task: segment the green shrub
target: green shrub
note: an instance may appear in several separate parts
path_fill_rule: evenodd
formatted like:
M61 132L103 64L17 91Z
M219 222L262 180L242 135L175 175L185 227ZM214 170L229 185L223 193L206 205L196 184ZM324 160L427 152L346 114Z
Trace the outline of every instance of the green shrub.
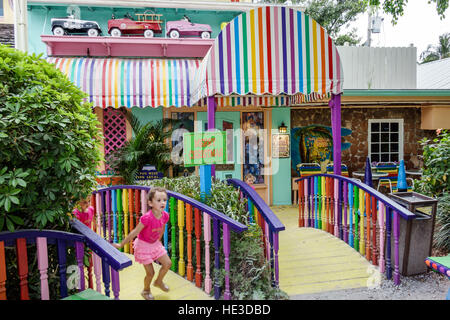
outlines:
M438 205L436 219L436 226L434 236L434 246L446 252L450 252L450 195L448 193L438 198Z
M89 104L82 101L87 96L53 65L35 55L29 55L0 44L0 231L7 229L11 231L17 228L68 228L69 217L67 213L71 212L75 201L88 195L96 184L95 175L97 164L101 159L99 147L100 132L98 128L99 123Z
M439 196L450 191L450 133L444 130L441 133L438 129L438 136L432 141L425 138L420 141L423 149L423 159L424 165L422 179L415 181L414 189L421 193L431 196Z
M414 191L428 195L428 196L437 197L438 201L438 208L436 218L436 224L434 234L434 245L436 248L450 252L450 195L449 197L450 187L450 133L445 130L437 130L437 137L431 141L427 139L420 140L423 150L423 157L424 165L422 178L419 180L415 180L414 187Z
M264 299L288 299L287 294L277 288L271 287L271 282L270 267L268 262L265 258L262 237L262 233L259 226L255 224L249 224L247 221L248 213L245 209L246 201L239 198L239 192L232 186L227 185L225 182L217 181L213 182L211 188L211 194L202 201L200 190L200 180L198 176L188 176L190 177L170 178L164 178L160 180L155 180L145 183L146 185L161 186L169 190L177 192L202 202L232 218L233 219L248 226L248 230L239 234L230 230L230 245L231 249L230 258L230 288L233 298L241 300ZM221 260L220 262L221 270L219 274L215 274L215 270L211 270L211 275L213 282L217 280L224 289L224 261L221 253ZM214 258L214 247L211 243L210 252L210 256ZM193 249L194 256L192 260L196 261L195 252ZM171 244L167 247L171 248Z

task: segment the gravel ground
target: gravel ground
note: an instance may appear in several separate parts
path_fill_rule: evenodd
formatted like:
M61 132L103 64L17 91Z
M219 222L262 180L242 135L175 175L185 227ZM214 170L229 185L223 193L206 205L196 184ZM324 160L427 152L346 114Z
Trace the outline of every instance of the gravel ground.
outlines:
M397 286L390 280L383 279L378 287L372 288L365 288L351 289L310 294L295 295L290 297L291 300L445 300L450 286L450 280L443 275L435 272L430 271L416 276L401 277L401 284Z

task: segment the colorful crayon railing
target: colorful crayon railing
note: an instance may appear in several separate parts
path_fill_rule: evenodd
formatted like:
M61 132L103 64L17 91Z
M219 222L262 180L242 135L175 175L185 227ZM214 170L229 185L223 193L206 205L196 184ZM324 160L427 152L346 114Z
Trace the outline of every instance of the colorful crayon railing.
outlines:
M329 232L347 243L374 265L378 265L381 273L385 273L388 280L392 278L392 243L394 248L394 284L400 284L399 259L400 219L414 219L415 215L408 210L376 190L357 180L341 176L329 174L319 174L295 180L298 184L299 208L299 227L311 227Z
M20 290L20 300L30 300L29 289L29 264L33 263L29 257L30 250L36 250L37 265L40 276L40 300L49 300L50 296L48 280L48 268L56 269L56 266L51 265L53 259L49 259L49 245L56 245L60 289L59 298L67 298L69 291L67 285L68 278L67 273L69 267L68 250L74 250L78 269L78 278L75 273L78 291L86 290L85 273L88 272L88 287L93 289L92 267L93 267L96 280L96 290L102 294L102 284L105 296L110 296L110 284L115 298L119 299L120 286L119 277L119 271L131 264L131 260L123 254L118 254L117 250L85 226L75 218L71 223L73 228L81 230L81 234L50 230L23 230L12 232L0 232L0 300L7 300L6 281L7 283L6 249L15 247ZM92 264L87 268L84 267L85 246L93 251L90 261Z
M242 197L247 199L248 209L248 223L256 223L260 226L263 236L264 250L266 259L270 262L272 283L273 286L279 287L279 265L278 261L279 239L279 232L286 229L285 227L278 218L255 190L246 183L237 179L228 179L227 183L240 190Z
M223 293L223 298L227 300L231 299L230 282L230 230L239 233L248 229L247 227L214 209L196 200L172 191L168 191L168 199L166 209L170 216L163 238L163 243L172 261L172 270L189 281L195 281L195 285L209 294L214 286L214 299L219 299ZM140 217L148 211L146 196L151 187L123 185L104 188L93 192L92 201L96 213L95 220L95 230L106 240L116 243L121 241L139 222ZM221 258L223 258L225 273L225 286L221 288L219 280ZM127 253L133 253L132 246L126 245L122 250ZM212 262L214 263L214 274L210 273ZM224 251L222 256L220 248Z

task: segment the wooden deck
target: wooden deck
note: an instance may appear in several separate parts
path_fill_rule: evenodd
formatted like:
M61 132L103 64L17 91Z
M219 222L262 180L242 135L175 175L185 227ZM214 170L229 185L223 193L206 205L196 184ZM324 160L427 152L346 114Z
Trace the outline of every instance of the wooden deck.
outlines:
M280 233L279 244L280 288L290 296L301 294L366 287L375 279L381 279L379 272L368 261L352 248L339 239L326 232L310 228L298 228L298 206L276 206L271 208L287 228ZM152 286L152 292L156 300L204 300L213 298L190 282L170 270L164 279L171 291L166 293ZM120 272L120 300L142 300L140 293L143 287L144 269L140 264L134 262L133 256L129 255L133 262L133 265ZM159 272L159 266L155 264L155 271Z
M280 288L290 296L301 294L313 293L346 289L366 287L381 279L378 269L373 267L371 263L343 241L326 232L312 228L298 228L298 206L279 206L271 208L286 227L284 231L280 232L279 241Z

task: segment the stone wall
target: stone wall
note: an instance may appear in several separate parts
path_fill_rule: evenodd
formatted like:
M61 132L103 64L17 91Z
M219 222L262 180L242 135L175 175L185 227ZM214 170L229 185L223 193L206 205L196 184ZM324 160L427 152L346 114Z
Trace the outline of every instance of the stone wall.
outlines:
M0 24L0 43L3 44L9 45L13 47L14 47L14 25L10 24Z
M404 119L404 158L407 169L413 167L411 160L411 156L418 155L422 153L419 141L424 137L432 138L436 133L432 130L420 130L421 112L420 108L381 108L343 108L341 114L341 126L352 130L352 134L344 137L342 141L351 143L351 147L342 152L342 163L347 164L350 172L357 170L363 170L368 152L368 119ZM291 110L291 128L306 126L315 124L331 126L330 108L322 108L320 109L295 109ZM296 172L291 173L296 176Z

